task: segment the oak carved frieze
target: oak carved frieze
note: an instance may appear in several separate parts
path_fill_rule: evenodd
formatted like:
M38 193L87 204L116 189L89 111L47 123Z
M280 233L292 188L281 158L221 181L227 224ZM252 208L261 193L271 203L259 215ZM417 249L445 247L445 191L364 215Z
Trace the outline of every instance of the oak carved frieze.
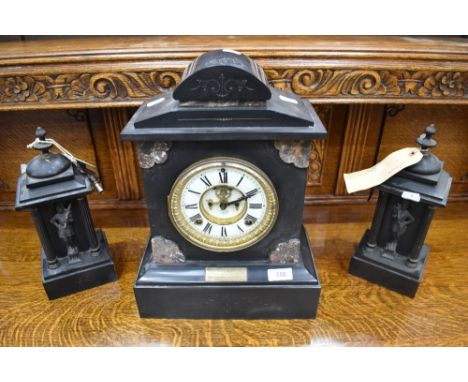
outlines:
M274 86L282 89L289 90L306 97L354 97L358 96L370 98L374 97L395 98L435 98L439 97L456 98L468 98L468 72L391 70L330 69L270 69L265 71Z
M468 100L468 71L398 70L370 70L357 68L345 69L330 68L326 69L306 68L301 67L288 69L267 67L265 71L271 84L276 88L289 90L303 97L333 102L359 99L364 100L378 100L410 102L421 100ZM59 107L63 105L76 105L94 103L98 106L127 103L135 105L170 88L179 83L182 73L181 68L163 70L79 73L63 74L0 75L0 108L7 109L26 107L40 107L45 104L51 104Z
M148 72L87 73L73 74L9 76L0 76L0 100L1 104L36 103L72 103L99 101L119 101L144 100L175 86L180 80L181 73L176 71L152 71Z

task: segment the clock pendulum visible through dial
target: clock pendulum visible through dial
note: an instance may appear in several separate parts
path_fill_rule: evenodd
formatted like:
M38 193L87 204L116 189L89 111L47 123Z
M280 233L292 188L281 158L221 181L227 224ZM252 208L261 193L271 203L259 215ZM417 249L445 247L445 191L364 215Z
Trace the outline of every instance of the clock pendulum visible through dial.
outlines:
M265 173L250 163L236 158L220 157L215 157L196 162L182 172L174 183L168 199L169 215L174 226L183 237L191 243L208 250L219 252L231 252L246 248L258 242L270 232L276 221L279 205L277 196L274 186Z

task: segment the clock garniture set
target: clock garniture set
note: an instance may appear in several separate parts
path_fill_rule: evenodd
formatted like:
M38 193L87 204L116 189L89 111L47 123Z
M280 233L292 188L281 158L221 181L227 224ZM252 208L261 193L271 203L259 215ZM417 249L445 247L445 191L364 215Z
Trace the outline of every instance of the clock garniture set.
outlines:
M134 115L121 133L122 138L138 142L139 162L143 172L146 199L151 233L133 288L141 317L222 318L298 318L315 317L320 293L320 286L309 241L301 222L311 140L326 137L326 131L310 103L293 94L277 90L268 85L263 70L246 56L234 51L218 50L201 55L187 68L178 87L143 104Z
M137 142L139 164L142 170L150 229L149 239L143 254L134 287L140 317L173 318L316 318L321 288L310 243L302 219L311 141L326 138L326 130L310 103L294 94L269 87L262 68L246 56L230 49L204 53L188 65L177 88L143 103L121 132L122 139ZM55 141L45 138L45 130L38 128L35 141L29 147L43 151L28 164L18 181L16 209L30 209L42 244L43 284L50 299L55 298L99 285L117 278L104 232L94 229L85 195L91 192L93 183L100 190L100 184L86 162L77 159ZM350 273L413 297L422 277L428 251L424 243L435 206L445 206L451 182L440 161L427 150L436 144L431 137L436 131L432 126L419 139L423 160L379 185L380 194L371 229L365 234L350 264ZM63 154L48 152L55 145Z

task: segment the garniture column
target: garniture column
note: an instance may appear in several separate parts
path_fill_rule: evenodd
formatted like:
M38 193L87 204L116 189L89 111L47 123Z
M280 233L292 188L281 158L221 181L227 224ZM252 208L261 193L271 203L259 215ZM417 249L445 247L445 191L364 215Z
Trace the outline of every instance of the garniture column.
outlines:
M32 212L32 217L45 254L48 267L54 269L52 268L57 268L59 264L57 258L58 257L53 245L52 241L47 230L47 227L39 210L35 209Z
M84 197L77 199L79 209L83 220L84 226L89 243L91 252L96 256L98 256L100 252L99 251L99 244L92 220L87 201Z
M388 193L380 191L379 195L376 208L376 212L374 216L366 245L371 248L375 247L377 244L377 238L383 221L383 217L386 209L386 205L388 200Z
M421 220L421 227L415 239L415 241L411 251L408 256L408 261L409 265L415 265L418 263L421 252L421 249L424 244L424 241L430 226L435 210L435 206L428 206Z

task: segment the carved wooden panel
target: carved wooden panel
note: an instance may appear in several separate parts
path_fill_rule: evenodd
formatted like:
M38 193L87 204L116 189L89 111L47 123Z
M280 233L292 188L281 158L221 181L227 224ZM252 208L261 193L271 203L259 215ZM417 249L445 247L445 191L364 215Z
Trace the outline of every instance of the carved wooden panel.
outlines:
M4 108L8 105L21 104L25 106L34 104L38 107L48 104L57 104L57 106L65 106L78 103L87 104L91 107L96 106L102 101L110 102L127 101L137 101L141 102L174 86L179 82L182 69L175 71L158 70L146 71L95 72L83 72L68 74L51 73L47 75L30 75L0 76L0 102Z
M346 118L348 107L344 105L321 105L314 105L314 106L326 128L328 134L327 139L312 142L312 147L308 172L308 179L306 191L306 202L317 202L321 200L327 200L333 197L336 181L336 174L338 170L340 154L342 145L342 137L346 124Z
M327 140L324 139L311 142L311 149L309 157L309 164L307 178L307 186L321 185L323 176L323 166L325 162L326 153L328 144Z
M139 176L140 172L137 162L133 143L121 140L120 133L123 128L131 116L126 108L111 108L102 110L104 126L107 136L107 143L109 148L114 176L117 195L119 200L136 200L140 199L141 195Z
M247 54L263 67L271 84L278 88L288 90L319 103L468 103L468 43L466 39L426 37L370 36L130 36L101 37L70 38L53 41L4 42L0 46L0 109L54 108L132 106L175 86L188 64L203 52L227 47ZM55 50L49 50L52 43Z
M303 68L289 68L273 67L266 65L267 78L274 87L291 91L304 97L333 103L346 101L351 103L365 101L407 102L430 101L468 101L468 71L451 70L389 70L384 68L372 70L359 68L344 69L307 67ZM96 71L88 72L82 67L79 72L63 74L59 71L46 74L19 74L12 76L0 76L0 109L39 107L52 104L56 107L68 107L81 104L90 107L121 105L136 105L175 86L180 80L183 69L179 63L168 69L156 69L159 64L155 63L155 69L146 71L137 70L105 71Z
M337 176L337 182L335 192L336 195L348 195L346 189L344 182L343 174L363 169L373 165L376 157L377 148L381 130L385 107L380 105L351 105L349 110L340 161L340 165ZM367 190L356 194L364 195L369 194Z
M326 139L321 140L313 141L311 145L311 149L309 159L309 165L307 177L307 186L322 185L323 171L328 144L328 140ZM330 120L332 107L329 105L314 105L315 110L326 127L330 125Z
M349 98L351 102L361 98L396 98L419 99L442 98L468 99L468 72L456 71L433 71L427 70L347 69L300 68L288 69L280 69L272 68L265 71L274 86L282 89L289 90L304 97L317 98L332 97Z
M466 39L425 37L319 36L184 36L104 37L59 40L51 53L49 40L0 43L0 111L0 137L0 208L12 208L20 163L26 162L35 155L24 147L33 139L35 126L42 125L55 138L79 157L97 164L105 189L103 194L92 193L92 207L144 207L141 177L132 144L120 141L120 131L133 111L117 107L133 107L154 96L175 87L188 63L204 51L226 47L247 53L263 67L271 84L276 88L291 91L313 102L328 131L328 139L312 143L306 193L306 203L365 202L367 193L347 196L342 179L342 173L368 167L392 151L411 144L429 122L435 122L440 132L435 136L440 145L434 151L445 163L446 168L454 178L451 196L468 199L467 137L468 109L468 43ZM383 105L387 105L385 118ZM42 109L33 112L26 109Z
M444 167L453 178L453 183L450 196L463 196L468 194L468 128L468 107L451 105L426 107L413 105L407 105L393 116L387 112L381 144L378 156L380 160L393 151L403 147L418 147L415 141L429 123L436 123L437 132L434 138L439 144L433 150L434 154L444 161Z

